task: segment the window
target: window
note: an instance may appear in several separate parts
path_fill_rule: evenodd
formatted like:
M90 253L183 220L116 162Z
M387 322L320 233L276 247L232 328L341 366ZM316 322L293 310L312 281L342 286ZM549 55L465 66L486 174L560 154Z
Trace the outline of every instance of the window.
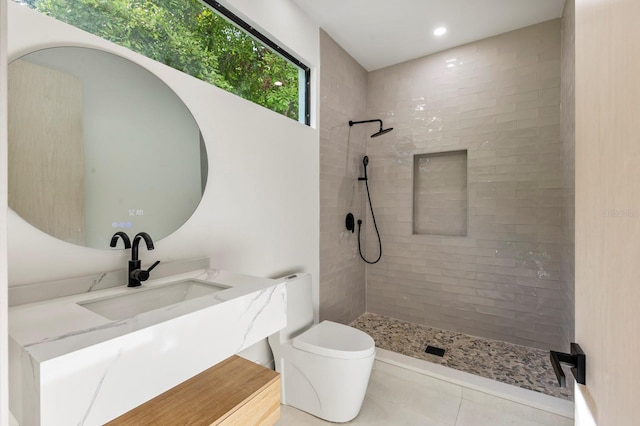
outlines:
M291 118L309 125L309 82L310 72L309 68L215 1L209 0L205 3L198 0L15 0L18 2L50 16L137 52Z

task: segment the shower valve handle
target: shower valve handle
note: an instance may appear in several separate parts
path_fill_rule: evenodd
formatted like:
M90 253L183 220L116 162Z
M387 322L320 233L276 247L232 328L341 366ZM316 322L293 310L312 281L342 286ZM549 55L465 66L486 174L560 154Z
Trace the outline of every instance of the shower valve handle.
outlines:
M349 231L351 231L353 234L355 231L354 216L352 213L348 213L345 220L346 229Z

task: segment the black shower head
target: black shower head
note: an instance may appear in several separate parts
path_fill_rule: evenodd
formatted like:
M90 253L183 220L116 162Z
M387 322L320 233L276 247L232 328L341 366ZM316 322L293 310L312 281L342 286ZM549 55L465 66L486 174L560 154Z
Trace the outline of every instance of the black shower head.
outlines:
M394 129L393 128L383 129L383 124L382 120L378 119L372 119L374 120L354 121L349 121L349 125L350 127L356 124L375 122L379 122L380 124L380 128L378 132L374 133L371 137L377 137L387 133Z
M372 138L380 136L389 132L393 130L393 128L382 129L382 126L381 129L377 132L370 136L372 137Z

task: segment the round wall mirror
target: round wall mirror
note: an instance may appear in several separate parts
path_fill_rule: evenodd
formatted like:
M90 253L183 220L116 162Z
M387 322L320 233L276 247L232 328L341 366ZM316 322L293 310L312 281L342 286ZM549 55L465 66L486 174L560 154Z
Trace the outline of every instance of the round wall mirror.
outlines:
M57 47L32 52L10 63L8 76L9 188L9 206L31 225L61 240L91 248L108 248L111 237L116 231L123 231L132 236L145 230L156 240L166 237L185 223L197 208L206 184L208 163L200 131L189 110L175 93L155 75L131 61L105 51L79 47Z

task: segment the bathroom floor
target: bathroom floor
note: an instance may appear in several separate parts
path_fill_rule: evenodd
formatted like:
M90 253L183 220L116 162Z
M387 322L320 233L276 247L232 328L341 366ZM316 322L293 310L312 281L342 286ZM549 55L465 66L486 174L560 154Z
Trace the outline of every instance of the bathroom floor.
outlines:
M432 377L376 360L360 414L348 424L391 426L483 426L487 425L496 426L516 425L521 426L569 426L574 424L573 419L537 409ZM281 408L281 417L276 426L306 426L335 425L284 404Z
M549 351L512 344L429 327L371 313L364 313L350 325L369 334L375 341L377 347L470 373L560 398L572 400L573 380L567 375L567 387L563 388L559 387L549 359ZM446 349L444 357L424 353L427 344Z

